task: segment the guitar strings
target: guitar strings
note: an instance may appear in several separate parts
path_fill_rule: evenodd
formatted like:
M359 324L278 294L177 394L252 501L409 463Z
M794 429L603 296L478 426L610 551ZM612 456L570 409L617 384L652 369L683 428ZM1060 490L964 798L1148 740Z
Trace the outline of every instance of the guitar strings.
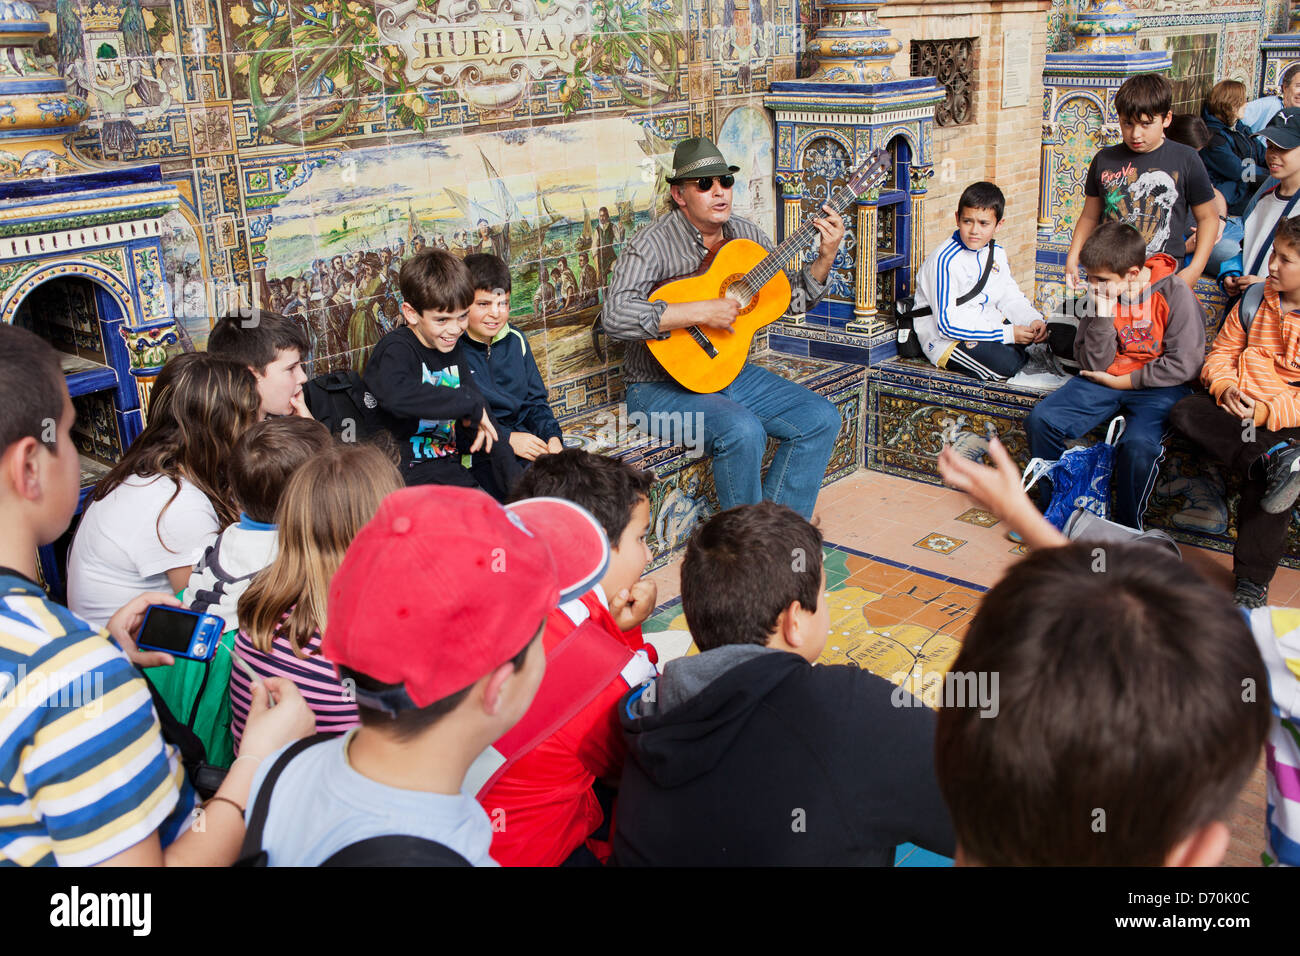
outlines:
M768 254L752 269L743 278L753 291L755 286L750 285L750 278L758 278L757 288L760 288L773 278L777 272L784 270L783 260L790 257L795 249L810 239L816 231L813 221L819 217L815 214L810 217L774 251ZM860 193L851 191L846 184L835 192L825 203L837 213L842 213ZM888 171L889 165L882 163L888 156L879 156L872 165L880 164L881 168L873 172L869 170L863 178L864 184L877 175Z

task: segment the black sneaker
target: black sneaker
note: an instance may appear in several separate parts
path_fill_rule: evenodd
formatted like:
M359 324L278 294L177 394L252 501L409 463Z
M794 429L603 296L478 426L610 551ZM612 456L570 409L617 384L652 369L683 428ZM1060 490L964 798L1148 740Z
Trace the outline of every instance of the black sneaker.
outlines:
M1280 514L1288 512L1293 506L1300 495L1300 446L1289 444L1283 446L1276 446L1264 455L1267 489L1261 500L1261 510L1271 514Z
M1234 593L1234 604L1247 609L1254 609L1266 606L1268 594L1268 585L1257 583L1248 579L1238 577L1236 581L1236 585Z

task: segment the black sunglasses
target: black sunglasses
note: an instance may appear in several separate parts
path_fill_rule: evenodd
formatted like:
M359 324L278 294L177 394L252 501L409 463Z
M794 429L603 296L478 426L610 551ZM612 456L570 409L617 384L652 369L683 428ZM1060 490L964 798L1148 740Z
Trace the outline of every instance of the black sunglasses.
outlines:
M729 189L733 187L735 180L734 175L725 175L718 177L703 177L696 179L686 181L692 183L700 192L707 192L711 190L716 179L724 189Z

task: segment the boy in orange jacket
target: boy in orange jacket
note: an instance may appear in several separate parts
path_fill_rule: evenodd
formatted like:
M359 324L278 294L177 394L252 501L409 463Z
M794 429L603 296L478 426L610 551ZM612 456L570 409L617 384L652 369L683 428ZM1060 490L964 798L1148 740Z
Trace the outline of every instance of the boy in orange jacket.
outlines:
M1253 609L1267 604L1268 586L1284 550L1291 510L1300 489L1300 354L1300 216L1279 223L1262 296L1245 297L1233 308L1205 360L1201 378L1209 393L1196 393L1179 402L1171 412L1170 423L1216 459L1243 475L1234 553L1235 603Z

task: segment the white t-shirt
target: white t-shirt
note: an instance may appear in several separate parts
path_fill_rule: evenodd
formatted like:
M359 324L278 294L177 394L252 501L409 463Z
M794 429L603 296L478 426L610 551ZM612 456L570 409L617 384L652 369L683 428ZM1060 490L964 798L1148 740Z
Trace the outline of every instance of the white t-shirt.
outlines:
M68 558L68 606L73 612L96 626L103 626L117 610L143 590L173 591L165 571L195 564L221 528L214 506L198 488L182 478L178 495L163 512L177 485L169 477L128 477L105 498L88 505L75 536Z
M1274 229L1291 199L1290 195L1283 198L1278 197L1278 190L1274 189L1272 193L1259 199L1254 208L1244 222L1244 232L1241 265L1243 275L1257 274L1263 276L1268 275L1268 256L1271 251L1271 239L1274 234ZM1268 250L1256 273L1249 272L1265 243L1268 243ZM1293 216L1300 212L1300 201L1290 210Z

